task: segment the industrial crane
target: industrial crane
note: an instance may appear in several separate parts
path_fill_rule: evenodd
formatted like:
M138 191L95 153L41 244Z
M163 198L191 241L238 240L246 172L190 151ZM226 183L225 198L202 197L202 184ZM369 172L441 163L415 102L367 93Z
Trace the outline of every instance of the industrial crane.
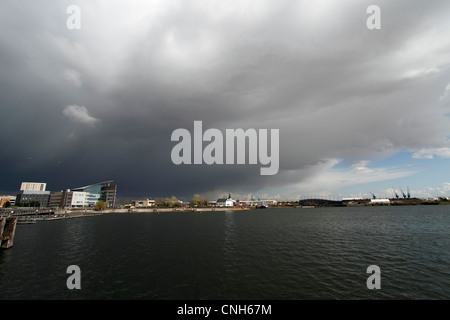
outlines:
M405 193L403 191L401 187L402 186L399 187L401 192L403 196L403 198L406 198L407 197Z
M399 196L395 190L393 186L392 188L393 190L396 198L397 198L398 200Z

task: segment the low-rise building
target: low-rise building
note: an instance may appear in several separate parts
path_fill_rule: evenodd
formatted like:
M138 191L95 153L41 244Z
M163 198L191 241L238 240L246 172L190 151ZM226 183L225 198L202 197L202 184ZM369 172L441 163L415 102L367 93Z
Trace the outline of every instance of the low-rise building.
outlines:
M370 204L387 205L391 204L390 203L390 199L371 199L370 202Z
M232 199L230 193L228 198L226 198L218 199L216 205L218 207L231 207L235 206L236 200L234 200Z
M136 208L145 208L154 207L155 205L155 200L152 200L147 199L143 200L134 200L132 201L132 205Z
M15 205L16 200L16 196L12 196L6 195L4 196L0 196L0 207L2 207L8 202L9 202L11 206Z
M34 202L39 202L39 206L42 207L48 207L49 205L50 195L50 191L45 191L23 190L19 192L19 193L16 197L16 204L20 205L21 204L29 203Z

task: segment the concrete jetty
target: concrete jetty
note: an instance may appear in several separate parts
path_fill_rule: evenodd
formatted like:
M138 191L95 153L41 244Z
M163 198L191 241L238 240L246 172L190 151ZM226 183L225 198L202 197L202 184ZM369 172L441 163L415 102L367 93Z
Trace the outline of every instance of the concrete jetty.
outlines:
M14 241L14 237L16 228L17 221L17 217L4 217L0 218L0 248L5 249L12 247Z

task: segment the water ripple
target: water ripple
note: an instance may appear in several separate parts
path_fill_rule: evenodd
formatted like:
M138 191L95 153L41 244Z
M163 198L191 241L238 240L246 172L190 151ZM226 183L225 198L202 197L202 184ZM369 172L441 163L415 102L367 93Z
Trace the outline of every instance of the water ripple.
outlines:
M0 252L0 298L7 299L276 299L447 299L450 295L450 252L450 216L445 207L424 208L415 207L295 209L257 210L251 212L177 213L159 214L109 215L18 226L14 248ZM75 293L65 287L67 265L78 264L82 271L82 289ZM369 290L365 284L369 276L366 272L368 265L378 265L381 269L381 290Z

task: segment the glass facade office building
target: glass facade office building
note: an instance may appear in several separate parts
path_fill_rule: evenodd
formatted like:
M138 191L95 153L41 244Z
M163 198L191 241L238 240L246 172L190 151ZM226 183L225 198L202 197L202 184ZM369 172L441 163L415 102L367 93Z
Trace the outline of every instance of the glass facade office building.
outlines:
M65 203L65 207L93 207L99 201L104 201L107 208L111 208L115 206L116 194L117 190L117 186L113 184L113 180L110 180L78 188L71 189L67 194Z

